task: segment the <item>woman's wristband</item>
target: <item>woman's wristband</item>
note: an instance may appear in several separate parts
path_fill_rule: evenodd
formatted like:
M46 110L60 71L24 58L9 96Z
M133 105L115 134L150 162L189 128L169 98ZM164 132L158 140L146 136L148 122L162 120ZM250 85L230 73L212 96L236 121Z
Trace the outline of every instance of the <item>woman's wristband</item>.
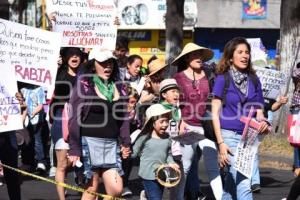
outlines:
M220 141L222 142L219 142L216 144L220 145L224 143L224 141Z

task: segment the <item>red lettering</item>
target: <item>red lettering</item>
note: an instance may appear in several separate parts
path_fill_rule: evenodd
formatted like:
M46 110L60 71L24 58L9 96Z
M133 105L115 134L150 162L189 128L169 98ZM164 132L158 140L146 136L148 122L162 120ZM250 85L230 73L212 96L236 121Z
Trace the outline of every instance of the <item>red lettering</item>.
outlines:
M43 80L44 84L48 79L50 85L52 83L52 79L51 74L49 70L47 70L44 78L44 82Z
M75 31L74 31L63 31L63 36L66 37L90 37L92 36L92 32Z
M40 68L38 69L40 73L39 74L39 79L36 81L41 82L42 82L42 75L45 70L46 69Z
M24 68L20 65L15 65L15 72L16 74L21 76L22 79L29 80L33 80L37 82L41 82L45 83L52 84L52 77L50 71L43 68L32 68L24 67Z
M37 73L35 68L30 68L30 80L36 80L37 82Z
M91 46L102 45L103 41L103 38L70 38L68 43L69 45L73 45L77 46L75 45L87 46Z
M24 79L27 79L30 80L30 69L26 68L25 67L24 74ZM26 77L27 77L28 78L26 78Z
M22 68L24 68L20 65L15 65L15 73L21 76L22 78L23 80L24 78L24 77L22 73Z

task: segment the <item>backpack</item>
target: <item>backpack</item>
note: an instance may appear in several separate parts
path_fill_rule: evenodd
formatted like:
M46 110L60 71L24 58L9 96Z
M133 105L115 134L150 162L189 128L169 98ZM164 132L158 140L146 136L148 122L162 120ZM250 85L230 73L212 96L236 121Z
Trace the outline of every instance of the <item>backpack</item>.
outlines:
M204 133L205 137L211 140L217 142L213 127L211 115L211 103L210 103L213 98L212 90L213 88L216 76L214 69L206 67L203 68L203 69L208 80L209 84L210 93L208 97L208 101L209 103L206 107L206 112L202 118L201 123L204 130ZM222 97L222 101L223 107L226 103L226 95L228 91L228 89L230 85L230 76L229 72L225 72L224 75L225 82ZM250 74L249 77L249 81L250 79L253 83L255 87L255 92L257 92L258 84L258 78L256 75Z
M204 70L204 71L209 83L210 94L209 95L209 100L212 100L213 97L212 90L213 89L216 76L214 69L213 69L206 67L202 69ZM226 103L226 95L228 91L230 84L230 75L228 71L224 73L224 76L225 82L222 97L222 102L224 106ZM258 78L256 75L250 74L249 75L249 80L253 83L255 88L255 92L257 92L258 84Z

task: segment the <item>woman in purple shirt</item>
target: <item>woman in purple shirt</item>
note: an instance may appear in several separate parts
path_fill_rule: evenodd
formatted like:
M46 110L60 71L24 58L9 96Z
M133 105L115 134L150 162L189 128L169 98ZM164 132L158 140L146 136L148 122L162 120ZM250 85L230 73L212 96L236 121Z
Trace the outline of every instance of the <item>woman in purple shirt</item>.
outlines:
M224 190L222 199L241 199L246 200L253 199L250 186L250 179L235 170L232 166L233 162L233 155L240 140L245 125L239 120L242 115L247 116L251 106L253 106L256 110L255 116L258 121L262 121L259 131L261 133L268 133L268 124L265 120L263 112L264 102L261 85L257 76L256 76L251 64L250 53L250 46L244 38L239 37L231 40L225 45L223 55L217 67L217 71L218 75L216 79L213 91L214 97L212 101L212 106L213 124L219 150L220 162L221 167L230 171L225 174L223 187ZM224 94L225 83L226 76L229 77L229 85L226 94Z

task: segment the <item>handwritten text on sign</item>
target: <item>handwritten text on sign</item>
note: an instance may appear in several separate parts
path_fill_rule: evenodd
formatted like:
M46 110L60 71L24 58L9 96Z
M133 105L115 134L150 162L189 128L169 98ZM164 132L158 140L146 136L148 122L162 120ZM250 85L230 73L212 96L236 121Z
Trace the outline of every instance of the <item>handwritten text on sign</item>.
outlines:
M113 24L115 19L116 13L116 9L112 0L78 0L74 2L73 0L57 1L59 0L47 0L47 11L49 15L53 13L56 19L53 25L53 31L57 32L61 32L63 35L63 39L62 46L89 47L89 48L98 47L103 47L109 49L114 50L117 33L117 26Z
M260 143L258 137L258 132L255 128L249 127L247 136L245 140L241 140L238 144L236 150L234 154L234 165L233 165L235 169L244 175L248 178L251 178L255 157L258 147Z
M18 101L15 97L15 93L17 92L17 83L14 75L14 71L10 66L6 66L2 64L0 64L1 71L0 78L0 133L3 132L20 129L23 128L21 115L20 110L19 102Z
M279 95L281 86L285 84L285 76L282 72L274 70L261 67L255 67L256 73L259 78L261 82L263 91L263 95L265 98L276 99Z
M54 84L57 71L57 62L59 54L60 44L61 38L60 34L47 31L4 20L0 18L0 64L7 66L9 66L15 70L16 76L18 81L30 83L47 87L48 91L48 98L51 98L54 88Z

